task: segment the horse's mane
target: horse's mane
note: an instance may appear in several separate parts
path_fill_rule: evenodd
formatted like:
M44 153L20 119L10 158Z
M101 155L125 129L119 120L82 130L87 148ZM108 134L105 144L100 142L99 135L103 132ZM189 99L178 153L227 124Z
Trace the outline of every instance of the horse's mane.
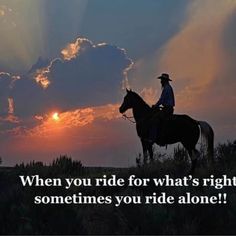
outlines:
M144 106L145 104L145 107L150 109L151 108L144 100L140 95L133 91L130 91L131 94L132 92L132 96L134 96L137 100L139 102L143 104Z

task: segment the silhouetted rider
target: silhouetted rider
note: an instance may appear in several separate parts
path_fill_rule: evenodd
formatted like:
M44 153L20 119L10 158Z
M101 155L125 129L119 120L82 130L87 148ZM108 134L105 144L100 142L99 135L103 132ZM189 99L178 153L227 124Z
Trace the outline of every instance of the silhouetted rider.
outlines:
M174 93L169 81L173 81L169 78L169 74L164 73L160 76L156 78L161 80L162 90L161 96L156 104L151 107L156 108L160 108L162 105L162 111L168 116L173 114L174 110L175 102Z
M161 96L156 104L151 107L155 110L153 116L151 120L151 125L149 129L149 136L148 141L152 143L158 138L163 140L167 134L166 128L167 120L173 115L175 103L174 93L169 81L172 81L167 73L162 73L162 75L156 78L161 80L162 90Z

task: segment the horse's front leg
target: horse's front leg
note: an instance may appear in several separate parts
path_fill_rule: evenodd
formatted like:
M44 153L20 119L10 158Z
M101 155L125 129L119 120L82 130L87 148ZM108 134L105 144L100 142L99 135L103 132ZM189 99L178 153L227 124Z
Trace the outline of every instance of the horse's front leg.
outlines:
M148 146L148 150L150 158L150 161L153 161L153 145L149 143Z
M142 138L141 140L143 152L143 163L146 164L147 163L148 155L148 149L147 142L145 142Z

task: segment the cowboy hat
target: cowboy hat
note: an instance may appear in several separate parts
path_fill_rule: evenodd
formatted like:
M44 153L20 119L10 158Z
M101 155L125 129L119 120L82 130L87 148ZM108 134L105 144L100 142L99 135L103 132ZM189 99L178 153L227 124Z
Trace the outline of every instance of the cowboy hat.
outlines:
M169 78L169 74L165 73L162 73L162 75L156 78L158 79L170 81L173 81Z

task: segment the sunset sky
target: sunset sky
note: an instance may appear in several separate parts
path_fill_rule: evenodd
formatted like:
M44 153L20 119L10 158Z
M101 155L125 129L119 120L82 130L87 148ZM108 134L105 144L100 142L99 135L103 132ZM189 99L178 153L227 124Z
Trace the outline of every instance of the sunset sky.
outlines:
M151 105L157 101L161 92L160 84L154 77L164 72L169 73L173 81L172 85L175 91L176 101L175 113L187 114L196 119L208 121L215 131L215 143L236 139L236 66L236 0L230 0L129 0L110 1L106 0L0 0L0 153L4 166L34 160L49 162L61 154L67 154L89 166L132 166L135 162L135 158L142 149L133 124L122 119L118 109L123 100L126 87L131 88L139 93Z

